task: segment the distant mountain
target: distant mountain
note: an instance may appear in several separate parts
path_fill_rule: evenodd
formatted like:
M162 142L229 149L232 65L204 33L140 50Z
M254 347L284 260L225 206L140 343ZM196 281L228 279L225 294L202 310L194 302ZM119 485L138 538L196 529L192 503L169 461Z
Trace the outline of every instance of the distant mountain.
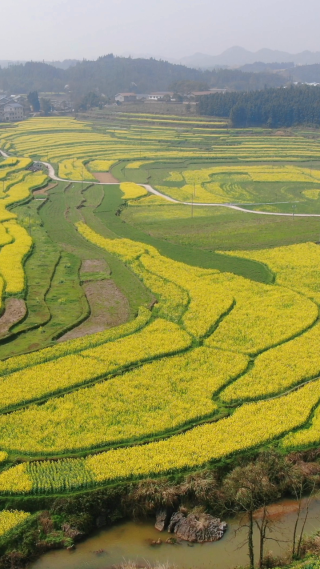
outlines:
M185 66L206 69L214 68L218 66L237 67L258 62L267 63L293 62L297 65L308 65L320 63L320 52L314 52L306 51L296 54L291 54L287 52L264 48L256 52L252 52L238 46L235 46L226 50L218 56L211 56L206 54L198 53L191 56L182 58L180 61Z
M123 92L149 93L156 91L168 91L182 88L180 84L188 83L190 90L199 90L199 84L214 88L227 88L231 90L251 90L262 89L266 86L271 87L278 87L288 82L287 77L282 77L272 73L244 73L238 69L232 70L223 69L211 71L204 71L153 59L137 59L117 57L110 54L95 61L82 61L65 69L38 62L29 62L24 65L13 65L6 68L0 69L0 89L11 94L27 93L36 90L40 92L61 92L68 84L68 90L75 99L80 98L93 91L96 95L103 95L112 99L116 93Z

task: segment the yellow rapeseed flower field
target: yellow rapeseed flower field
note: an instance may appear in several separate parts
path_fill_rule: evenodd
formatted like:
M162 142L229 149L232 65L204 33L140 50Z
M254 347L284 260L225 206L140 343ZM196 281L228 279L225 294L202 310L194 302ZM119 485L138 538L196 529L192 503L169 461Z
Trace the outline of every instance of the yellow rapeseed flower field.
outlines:
M53 492L63 489L67 490L75 486L79 488L110 481L129 478L171 472L175 470L192 468L237 452L247 450L281 436L302 425L307 421L312 410L320 398L320 379L290 394L277 399L244 405L236 410L233 415L214 423L205 424L194 428L181 435L177 435L162 441L127 448L112 450L83 459L69 459L65 460L27 463L14 467L0 474L0 493L30 493Z
M2 510L0 513L0 536L1 536L7 533L12 529L16 527L25 521L30 515L29 513L21 511L13 510Z
M98 160L93 160L89 162L89 166L91 171L94 172L109 172L110 168L115 164L115 160L110 160L96 159Z
M164 433L189 422L210 416L216 411L217 406L211 397L223 386L245 370L248 364L248 358L240 355L202 347L182 355L174 356L147 364L142 367L93 386L66 395L62 398L53 398L40 407L34 406L6 415L0 416L0 437L3 448L24 453L60 453L75 450L95 448L108 444L136 440L144 436L150 436ZM74 371L80 381L79 370L75 364ZM58 365L57 370L51 369L58 377L61 372ZM81 364L84 367L91 366L89 362Z
M124 182L120 184L120 190L121 190L123 194L123 198L127 200L132 199L133 199L147 195L147 190L143 187L137 184L129 182Z
M277 440L286 449L312 446L320 443L320 369L319 363L320 247L311 243L258 251L232 251L228 254L265 263L276 278L271 286L228 273L192 267L161 255L155 247L128 239L107 239L90 228L93 213L85 208L78 214L77 230L90 244L83 242L85 252L94 245L121 260L143 283L156 300L151 309L141 308L136 319L122 326L0 361L0 462L15 460L17 453L47 459L18 465L0 473L0 493L9 494L65 492L109 482L193 468ZM121 116L114 112L104 129L96 132L91 125L71 118L38 118L18 123L0 133L0 146L25 157L0 160L0 296L25 295L27 283L23 263L32 250L32 240L10 207L30 199L32 190L48 180L42 172L31 174L24 170L35 157L54 162L62 179L95 181L92 172L106 171L125 172L128 181L121 184L124 200L134 200L135 207L163 203L162 197L150 196L143 187L129 180L151 179L160 190L180 201L218 203L255 203L260 193L276 200L274 187L290 201L296 191L309 209L320 195L320 171L303 165L319 157L320 143L300 135L275 137L260 131L224 130L219 122L206 125L200 120L134 116ZM162 219L177 206L167 204ZM69 458L78 451L83 451L83 458ZM60 460L47 460L52 455L61 455ZM73 218L66 216L72 232ZM208 215L201 207L198 215Z
M59 358L56 352L53 360L32 365L32 353L30 357L29 366L4 376L0 379L0 389L1 393L0 410L5 409L56 393L62 390L84 384L123 370L131 365L140 363L160 356L178 352L189 347L191 343L191 339L188 334L173 323L158 319L139 332L107 343L98 343L98 347L90 347L73 354L63 356ZM50 352L51 347L45 350Z

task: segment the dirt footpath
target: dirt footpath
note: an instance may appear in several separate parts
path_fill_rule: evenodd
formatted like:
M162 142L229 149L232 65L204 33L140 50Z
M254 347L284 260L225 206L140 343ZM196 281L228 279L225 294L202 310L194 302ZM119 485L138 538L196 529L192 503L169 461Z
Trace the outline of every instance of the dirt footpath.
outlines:
M68 332L58 340L60 342L81 337L106 330L124 323L128 320L130 312L128 300L117 287L112 280L104 280L100 281L84 283L83 287L91 310L91 314L89 318L81 324Z
M107 172L101 172L97 173L93 173L94 177L100 182L105 183L113 183L118 184L119 182L119 180L114 177L111 173Z

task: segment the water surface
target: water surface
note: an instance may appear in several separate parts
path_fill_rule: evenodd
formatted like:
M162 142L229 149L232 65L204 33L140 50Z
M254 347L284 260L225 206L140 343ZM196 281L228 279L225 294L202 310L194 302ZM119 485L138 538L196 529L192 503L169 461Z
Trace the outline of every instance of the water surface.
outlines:
M160 537L164 542L170 535L166 532L158 532L153 526L152 522L126 522L105 530L100 531L82 543L78 544L75 550L70 552L65 550L50 552L41 557L38 561L31 565L29 569L108 569L127 560L131 560L143 565L148 560L151 564L168 562L174 565L179 569L231 569L238 565L244 565L248 563L247 546L242 544L246 537L246 529L235 532L239 526L239 519L226 520L229 525L228 529L223 539L216 543L188 545L185 541L175 545L164 544L157 546L150 545L150 540L156 540ZM272 533L268 536L273 539L266 542L266 552L271 551L275 554L283 555L290 546L294 526L296 519L297 503L293 500L283 500L269 508L272 521ZM311 534L320 529L320 495L311 501L309 517L305 529L305 533ZM257 532L255 532L255 542L257 546ZM281 540L280 544L273 540Z

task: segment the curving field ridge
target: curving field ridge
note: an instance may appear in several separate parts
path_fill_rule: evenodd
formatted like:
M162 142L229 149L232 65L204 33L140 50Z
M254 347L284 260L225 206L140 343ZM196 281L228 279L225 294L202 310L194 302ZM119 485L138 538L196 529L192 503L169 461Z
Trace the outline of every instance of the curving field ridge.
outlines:
M113 135L99 131L94 125L69 119L33 119L0 132L1 146L11 156L0 161L0 270L2 313L12 298L25 302L27 313L7 328L5 341L0 340L0 449L1 453L0 490L1 495L60 494L124 480L204 467L231 455L273 444L283 449L304 448L319 444L320 365L319 361L320 247L312 241L271 248L212 251L192 243L170 241L166 233L185 214L181 211L196 204L201 215L208 217L207 208L225 208L246 213L291 218L320 216L316 191L320 191L320 173L317 164L318 141L311 145L302 135L279 140L257 133L247 137L239 133L192 125L186 133L187 147L179 144L180 134L170 125L159 127L142 120L143 137L138 136L134 120L124 129L113 127ZM84 283L103 283L99 290L115 297L96 309L110 312L111 328L90 334L90 309ZM92 173L109 170L122 184L98 184ZM49 167L35 174L26 170L33 158ZM48 177L58 182L42 194L32 192L47 185ZM154 218L147 230L142 221L150 210ZM19 511L11 514L13 526L20 523ZM298 202L301 212L283 211ZM163 234L152 228L163 220ZM125 323L121 303L126 298ZM69 339L74 330L83 335Z

